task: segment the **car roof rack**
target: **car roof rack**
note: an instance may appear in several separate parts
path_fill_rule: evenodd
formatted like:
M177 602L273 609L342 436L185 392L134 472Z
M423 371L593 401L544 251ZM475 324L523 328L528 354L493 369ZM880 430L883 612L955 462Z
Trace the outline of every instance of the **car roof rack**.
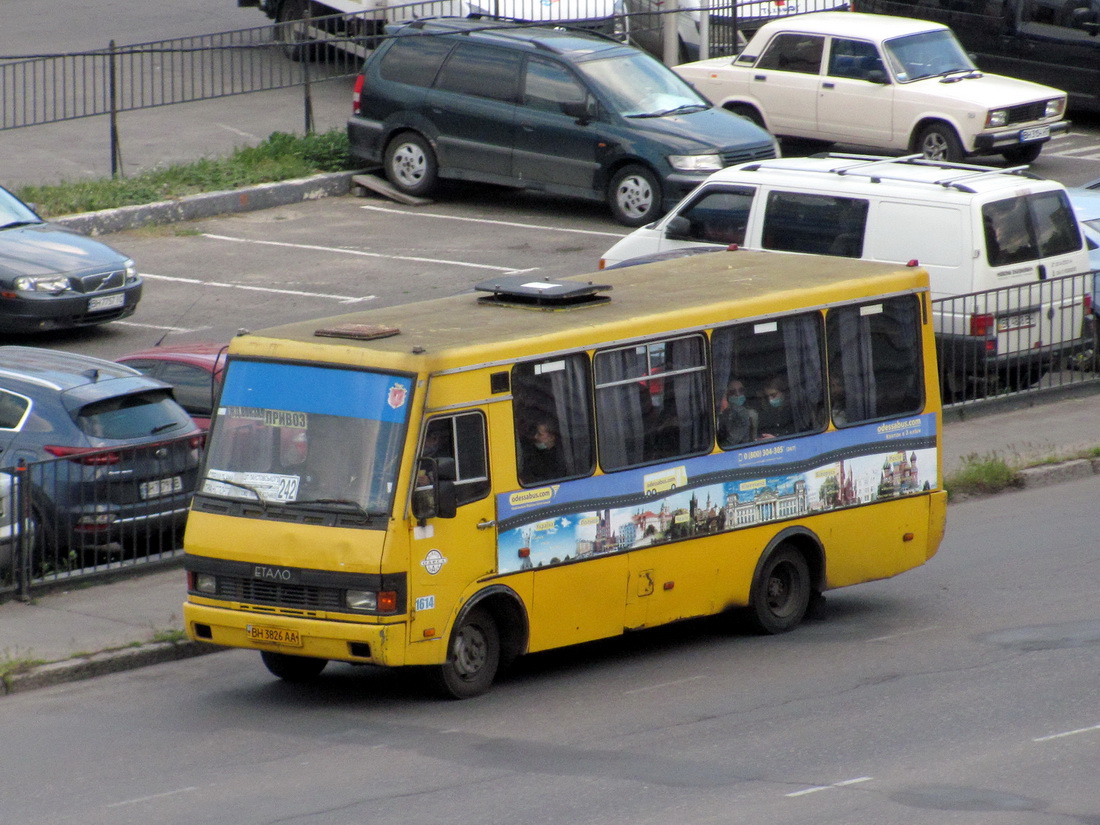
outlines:
M741 168L745 171L774 170L816 174L834 174L838 176L855 176L866 177L872 182L895 181L949 188L972 194L977 192L968 184L981 178L1008 174L1040 179L1025 166L1001 168L929 160L918 154L891 157L833 152L822 152L807 156L810 159L832 159L858 161L862 162L835 168L808 167L763 161ZM929 181L898 175L884 174L882 170L895 169L901 166L916 166L957 171L956 175Z

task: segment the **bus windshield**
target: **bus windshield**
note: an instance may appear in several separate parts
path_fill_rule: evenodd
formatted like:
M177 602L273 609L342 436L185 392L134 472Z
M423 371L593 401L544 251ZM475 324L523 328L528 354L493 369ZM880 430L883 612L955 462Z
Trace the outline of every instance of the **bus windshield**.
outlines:
M412 381L411 377L365 371L281 363L236 360L230 362L209 444L201 494L285 505L350 508L369 515L389 514L403 441Z

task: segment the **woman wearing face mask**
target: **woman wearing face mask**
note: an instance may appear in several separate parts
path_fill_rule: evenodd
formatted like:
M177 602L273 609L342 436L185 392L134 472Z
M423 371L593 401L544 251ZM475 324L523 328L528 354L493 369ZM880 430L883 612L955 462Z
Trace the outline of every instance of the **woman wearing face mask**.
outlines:
M718 414L718 442L724 448L754 441L757 437L758 415L756 411L746 406L745 386L739 378L731 378L727 386L725 395Z
M794 430L793 418L787 395L787 385L785 379L780 376L775 376L765 384L763 392L764 404L759 413L759 438L765 439L790 435Z

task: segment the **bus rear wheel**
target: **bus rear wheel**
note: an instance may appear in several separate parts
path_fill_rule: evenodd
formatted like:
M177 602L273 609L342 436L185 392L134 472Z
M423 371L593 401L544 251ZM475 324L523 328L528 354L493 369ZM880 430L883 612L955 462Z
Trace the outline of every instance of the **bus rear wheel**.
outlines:
M808 566L802 554L789 545L780 545L766 559L753 586L750 605L750 617L755 628L761 633L774 634L786 632L796 627L806 614L811 598L811 584Z
M439 666L435 674L437 685L443 694L452 698L461 699L472 698L489 691L500 665L500 648L499 631L491 615L483 609L475 607L455 629L450 640L447 661Z
M327 664L327 660L318 658L298 656L266 651L262 651L261 656L264 664L273 675L287 682L298 683L308 682L318 677Z

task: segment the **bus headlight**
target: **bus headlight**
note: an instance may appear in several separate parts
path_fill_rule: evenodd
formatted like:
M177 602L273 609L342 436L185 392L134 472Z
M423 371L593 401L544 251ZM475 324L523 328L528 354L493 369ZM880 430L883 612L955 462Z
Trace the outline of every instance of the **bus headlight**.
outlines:
M352 610L367 611L376 611L378 602L377 597L377 593L372 591L348 590L345 594L345 603L348 608Z
M194 578L193 589L198 592L213 594L217 592L216 579L215 574L206 573L195 573Z

